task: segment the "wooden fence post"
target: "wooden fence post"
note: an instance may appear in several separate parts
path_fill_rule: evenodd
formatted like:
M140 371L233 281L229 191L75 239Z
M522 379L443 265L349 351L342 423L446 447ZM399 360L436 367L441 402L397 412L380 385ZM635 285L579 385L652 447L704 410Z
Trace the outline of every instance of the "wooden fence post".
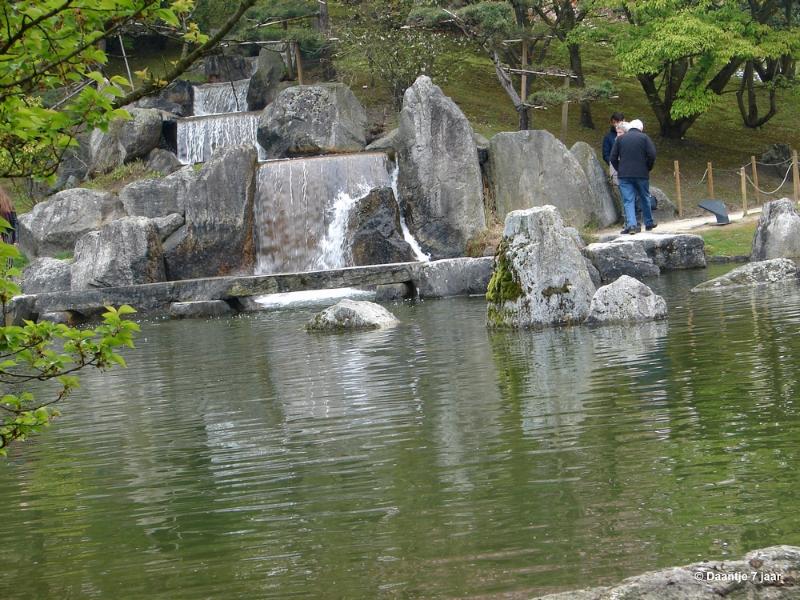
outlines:
M713 167L712 162L707 162L707 182L709 198L714 200L715 196L714 186L713 171Z
M299 42L295 40L293 43L295 55L297 76L298 85L303 85L303 70L300 46Z
M676 194L678 206L678 216L681 217L683 216L683 208L680 176L679 161L675 160L674 163L674 173L676 190Z
M800 175L798 167L798 154L797 149L793 151L792 161L793 181L794 199L795 203L800 202Z
M751 156L751 165L753 173L753 183L755 190L754 194L755 200L755 204L757 205L761 203L761 198L759 186L759 182L757 169L757 165L755 156Z
M747 206L747 183L746 178L745 167L740 167L740 173L741 191L742 197L743 217L748 215Z

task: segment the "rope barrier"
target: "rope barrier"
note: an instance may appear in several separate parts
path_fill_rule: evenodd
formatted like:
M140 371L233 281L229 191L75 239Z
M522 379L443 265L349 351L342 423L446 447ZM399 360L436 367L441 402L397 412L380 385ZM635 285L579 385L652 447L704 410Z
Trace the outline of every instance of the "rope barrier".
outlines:
M773 195L782 188L787 181L789 173L791 172L792 167L790 166L787 170L782 182L774 191L769 192L762 190L755 185L748 175L744 174L746 178L754 188L759 192L765 195Z

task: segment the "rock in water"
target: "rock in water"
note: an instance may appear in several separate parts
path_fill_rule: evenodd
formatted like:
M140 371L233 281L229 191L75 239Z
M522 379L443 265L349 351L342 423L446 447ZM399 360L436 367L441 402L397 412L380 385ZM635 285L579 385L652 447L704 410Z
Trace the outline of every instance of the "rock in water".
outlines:
M622 275L615 281L598 289L591 301L587 324L608 324L631 323L662 319L667 317L667 306L664 298L655 294L648 286L628 275Z
M415 261L413 250L403 238L398 207L391 188L376 188L359 200L351 210L348 221L348 236L353 265L357 266Z
M504 232L496 257L495 270L487 291L487 319L489 327L504 327L521 328L576 324L586 320L595 288L583 257L573 236L564 226L558 210L553 205L511 212L506 218Z
M797 282L797 266L792 260L785 258L777 258L769 260L751 263L737 267L725 275L705 282L695 287L690 291L695 292L722 290L733 288L748 287L777 283Z
M620 217L606 170L597 158L593 149L585 142L577 142L571 147L570 151L576 158L583 169L588 181L592 204L591 209L595 216L598 225L606 227L618 221Z
M490 257L471 258L467 257L462 257L421 263L417 271L417 277L414 282L419 298L438 298L454 296L485 294L493 272L494 260Z
M249 111L262 110L274 100L280 90L279 85L284 73L285 67L282 57L278 52L265 48L258 54L256 71L250 79L247 92L247 107Z
M367 329L377 329L392 326L400 322L389 311L377 304L370 302L345 299L317 314L306 325L307 331L337 331Z
M800 217L792 200L788 198L769 202L763 205L753 242L751 256L751 261L762 261L777 258L800 258Z
M358 152L364 149L367 119L365 110L349 88L340 82L290 87L284 90L264 110L259 119L257 138L268 158L274 158L331 153Z
M81 238L76 245L75 259L71 274L71 289L76 290L103 287L111 287L161 282L165 279L162 244L156 225L152 220L145 217L128 217L111 222L99 231L90 232Z
M483 203L483 186L476 145L470 124L456 104L425 76L421 76L405 92L397 142L397 153L399 165L398 192L407 225L425 252L435 259L463 256L468 240L486 227Z
M588 245L582 251L598 271L602 281L607 283L615 280L622 275L627 275L638 279L660 275L660 269L646 253L641 243L634 241L616 241L610 242L599 242Z

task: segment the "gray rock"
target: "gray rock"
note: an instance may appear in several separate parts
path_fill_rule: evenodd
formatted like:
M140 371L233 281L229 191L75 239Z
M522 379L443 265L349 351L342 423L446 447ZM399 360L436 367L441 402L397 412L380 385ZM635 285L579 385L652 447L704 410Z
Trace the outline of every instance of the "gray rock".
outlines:
M413 286L407 283L397 283L393 284L377 285L375 292L375 302L390 302L399 301L413 296Z
M388 310L377 304L370 302L349 300L345 299L317 314L306 325L307 331L336 331L366 329L379 329L395 325L400 322Z
M602 282L608 282L613 281L622 275L628 275L637 279L658 276L660 272L659 268L647 254L642 244L635 241L614 241L612 242L601 242L588 245L582 251L598 271Z
M536 206L553 205L558 209L567 224L580 227L593 222L599 223L587 178L577 158L560 141L547 131L532 130L526 131L497 133L491 140L490 157L488 165L489 183L493 192L498 218L504 219L509 212Z
M265 48L260 51L256 63L256 70L250 79L247 92L247 104L249 112L263 109L272 102L281 90L278 85L283 77L285 69L283 59L278 52Z
M762 154L760 162L765 164L762 168L771 173L776 177L783 179L792 160L792 149L790 145L785 143L776 143L768 146Z
M166 239L179 229L186 222L182 214L173 213L163 217L156 217L152 219L155 225L160 238L163 243Z
M71 147L66 150L59 164L57 172L57 179L52 189L53 193L66 189L77 187L81 181L85 179L89 171L91 160L91 151L89 142L90 136L90 132L82 132L76 136L77 145Z
M600 287L603 283L602 278L599 271L588 257L584 255L584 261L592 282L596 288Z
M99 231L92 231L82 237L75 246L75 261L72 266L71 279L71 290L80 290L92 288L109 287L161 282L165 279L162 244L156 227L152 220L144 217L126 217L107 224Z
M111 123L106 132L96 129L92 131L89 142L91 159L90 163L89 174L93 175L106 173L119 166L138 158L142 158L159 145L162 131L162 118L160 112L154 109L127 108L132 118L128 120L116 120Z
M472 128L458 106L425 76L421 76L405 92L398 136L398 193L408 227L420 244L423 250L434 258L449 258L464 255L468 240L486 227L483 203L483 185Z
M120 200L129 216L143 216L151 218L166 216L173 213L184 214L186 205L191 200L198 174L190 167L185 167L163 178L138 180L127 185L120 192Z
M656 197L657 203L657 207L655 211L652 211L654 220L656 223L661 222L666 222L674 220L678 218L678 209L665 193L659 188L651 185L649 189L652 196Z
M209 300L205 301L179 302L171 303L168 312L170 317L178 319L189 318L198 318L221 317L230 315L235 313L228 303L222 300Z
M21 286L24 294L33 294L70 289L71 269L70 262L48 257L43 257L33 260L24 270Z
M490 142L487 138L482 135L477 133L473 133L473 138L475 142L478 155L479 162L482 166L487 162L489 158L490 146Z
M602 164L598 160L592 147L585 142L576 142L569 151L576 157L583 170L587 179L593 204L592 210L597 220L597 224L602 227L606 227L618 221L620 218L607 173Z
M657 295L647 286L636 279L627 275L623 275L611 283L598 289L592 298L587 323L592 324L608 324L631 323L662 319L667 317L667 306L663 297Z
M485 294L494 268L494 261L493 257L469 258L464 257L427 262L419 265L417 278L414 282L418 295L422 298L434 298L478 294Z
M62 191L52 196L46 201L36 204L31 211L19 217L18 237L20 249L31 259L40 256L52 256L59 253L72 253L77 240L87 232L98 229L111 220L125 216L123 205L115 195L102 191L80 188L75 188Z
M761 261L776 258L800 258L800 217L792 200L788 198L777 200L765 203L762 208L752 246L751 261Z
M253 73L254 66L253 61L244 56L236 54L224 54L208 55L203 62L204 75L209 82L216 82L233 81L250 78Z
M257 138L268 158L360 151L365 147L366 111L348 87L338 82L292 87L282 91L264 111L259 118Z
M257 156L256 151L252 146L223 147L209 160L189 183L186 192L189 199L185 205L185 224L169 237L164 244L167 277L171 280L215 276L252 270L255 253L254 244L253 213L254 179Z
M397 128L389 132L389 133L366 146L365 151L378 151L385 152L392 161L396 158L396 154L398 139L399 129Z
M707 561L647 573L629 578L612 587L599 587L542 596L537 600L718 600L722 598L757 600L784 600L795 599L800 596L798 577L800 570L800 548L786 545L770 547L749 552L741 560Z
M503 236L497 253L494 273L487 292L487 318L489 327L528 328L582 323L588 315L591 299L596 290L574 238L566 230L558 210L553 205L510 212L506 218Z
M702 283L691 290L693 292L713 291L780 283L796 283L798 271L795 262L786 258L776 258L764 261L750 263L736 268L725 275Z
M660 234L649 232L643 232L635 237L634 242L642 244L646 253L661 270L676 270L700 268L706 268L706 262L703 238L698 235L690 234Z
M398 206L391 188L378 188L372 190L364 197L358 200L351 210L349 216L347 237L350 241L350 249L353 266L415 261L413 250L403 237Z
M148 96L137 101L134 106L141 108L149 108L173 114L180 117L184 117L191 116L193 112L194 97L194 87L191 82L183 80L175 80L163 89L158 95L152 96Z
M565 230L574 240L579 249L581 250L586 247L586 245L579 231L574 227L565 227Z
M160 148L156 148L151 151L147 157L146 167L148 171L154 171L164 175L168 175L182 168L183 166L174 153Z

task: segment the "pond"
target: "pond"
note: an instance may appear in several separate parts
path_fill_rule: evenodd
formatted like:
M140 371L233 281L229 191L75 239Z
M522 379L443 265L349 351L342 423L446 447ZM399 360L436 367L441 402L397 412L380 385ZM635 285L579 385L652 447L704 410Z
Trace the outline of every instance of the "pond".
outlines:
M800 289L794 286L698 296L687 293L694 284L721 273L719 268L661 277L652 285L670 305L669 322L622 328L568 328L531 332L488 332L484 324L485 304L480 297L429 301L392 307L403 324L390 331L326 336L306 334L302 328L312 309L264 313L230 320L145 322L128 369L84 376L82 393L67 401L56 424L0 462L2 597L20 599L104 598L149 599L246 598L517 598L614 582L643 571L710 558L737 557L754 548L783 543L800 545L800 335Z

